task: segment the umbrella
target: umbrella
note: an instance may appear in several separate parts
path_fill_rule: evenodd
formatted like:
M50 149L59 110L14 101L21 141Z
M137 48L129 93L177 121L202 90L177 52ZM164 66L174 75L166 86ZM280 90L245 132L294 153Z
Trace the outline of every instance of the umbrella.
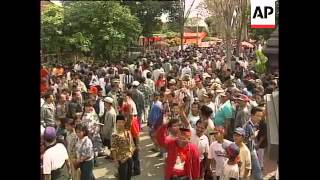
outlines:
M241 41L241 45L249 48L254 48L254 45L253 45L248 42L243 41L242 43Z

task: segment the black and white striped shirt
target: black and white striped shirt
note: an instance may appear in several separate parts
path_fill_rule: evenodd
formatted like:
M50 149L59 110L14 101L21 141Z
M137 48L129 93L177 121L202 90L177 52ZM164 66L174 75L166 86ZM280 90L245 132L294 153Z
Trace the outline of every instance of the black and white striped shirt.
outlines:
M126 75L124 75L123 79L124 77L123 81L125 85L131 84L134 80L133 76L130 74Z

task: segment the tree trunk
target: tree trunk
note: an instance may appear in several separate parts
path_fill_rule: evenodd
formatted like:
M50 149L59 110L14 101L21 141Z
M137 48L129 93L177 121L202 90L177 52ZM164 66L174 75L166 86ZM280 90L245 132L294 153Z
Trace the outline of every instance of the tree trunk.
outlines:
M231 55L232 57L231 52L232 45L231 42L231 31L230 27L229 27L226 33L226 59L225 63L226 63L228 69L231 69Z
M242 37L244 36L242 36L246 26L247 20L247 0L241 0L241 15L240 26L237 32L238 33L237 38L238 42L236 51L236 55L239 56L241 47L241 42L244 40L242 39L247 39Z

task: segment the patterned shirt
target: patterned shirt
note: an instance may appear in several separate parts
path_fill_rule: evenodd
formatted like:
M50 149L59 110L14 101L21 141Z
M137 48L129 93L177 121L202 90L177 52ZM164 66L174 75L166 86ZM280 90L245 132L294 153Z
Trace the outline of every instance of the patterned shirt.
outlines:
M144 95L145 102L145 106L150 106L151 102L151 97L152 93L153 93L151 88L147 85L145 84L140 84L142 85L138 86L138 90L140 90Z
M153 94L154 91L155 93L155 85L154 81L150 79L146 79L146 84L149 85L147 86L151 88Z
M55 125L55 108L53 104L44 103L44 104L41 108L41 122L45 124L45 127L49 125Z
M65 103L61 104L60 103L56 105L56 118L65 118L67 114L67 105L69 104Z
M127 130L123 132L117 132L113 134L112 133L111 142L111 151L115 151L116 155L116 159L122 161L120 160L124 161L132 157L132 154L134 149L133 144L133 140L130 131Z
M90 157L87 161L91 160L92 158L93 160L94 154L92 141L87 137L89 136L85 136L82 140L78 139L78 140L75 147L76 151L76 155L77 159L78 159L83 156L88 157Z
M66 138L67 144L67 150L70 158L76 158L76 143L77 145L78 138L75 132L70 133L69 131Z
M138 116L142 114L144 112L145 104L145 98L142 92L137 89L133 89L132 92L132 99L136 105Z

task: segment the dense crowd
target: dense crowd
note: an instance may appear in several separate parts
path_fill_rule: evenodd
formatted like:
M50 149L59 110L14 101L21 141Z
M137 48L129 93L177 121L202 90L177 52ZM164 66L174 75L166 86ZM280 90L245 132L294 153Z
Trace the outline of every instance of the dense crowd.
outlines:
M253 51L243 51L240 57L232 56L230 63L225 61L225 53L220 45L208 48L201 48L189 47L183 51L157 51L140 56L134 64L124 60L114 63L107 62L100 65L77 62L71 66L58 65L51 67L41 67L41 164L43 179L74 179L89 180L94 179L93 170L98 156L104 156L118 167L117 177L121 180L129 180L132 176L141 175L139 156L139 135L142 130L142 124L146 122L150 137L154 145L152 149L165 159L164 177L166 180L209 179L217 178L221 180L238 179L249 179L262 180L264 151L267 145L267 132L265 95L278 90L278 73L257 74L254 67L255 57ZM111 153L106 153L107 148Z

